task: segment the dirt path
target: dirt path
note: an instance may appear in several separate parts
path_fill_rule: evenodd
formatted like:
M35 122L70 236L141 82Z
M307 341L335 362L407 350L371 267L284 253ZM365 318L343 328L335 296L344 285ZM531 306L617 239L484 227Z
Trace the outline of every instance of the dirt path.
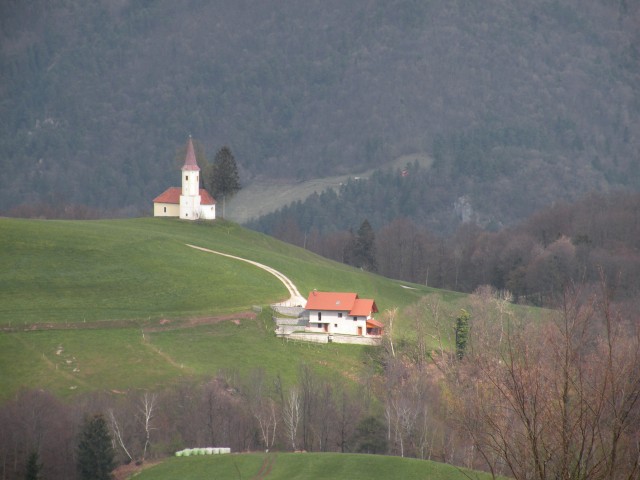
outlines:
M263 461L259 471L251 480L263 480L270 474L274 464L276 460L276 454L267 454Z
M202 251L219 255L238 260L254 265L270 273L283 283L289 292L290 298L286 301L281 303L281 305L297 306L298 305L302 306L306 303L306 299L302 296L293 282L286 276L277 270L264 264L236 256L196 246L188 244L186 245L190 247Z

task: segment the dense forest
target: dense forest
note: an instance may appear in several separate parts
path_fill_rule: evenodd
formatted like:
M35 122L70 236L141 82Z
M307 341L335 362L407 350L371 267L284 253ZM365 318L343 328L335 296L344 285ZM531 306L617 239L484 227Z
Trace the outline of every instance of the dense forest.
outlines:
M15 214L32 210L15 207L51 205L70 216L86 214L88 209L110 215L148 215L152 198L176 181L176 154L190 134L202 142L210 159L222 145L230 146L238 162L243 186L258 178L293 181L378 168L405 154L426 154L434 159L433 173L427 186L438 201L425 208L435 214L419 226L448 229L456 200L470 206L482 225L510 225L555 200L574 200L586 192L625 188L636 189L640 183L640 88L640 4L626 0L543 0L427 2L414 0L322 1L295 2L193 1L183 4L167 1L5 1L0 4L0 213Z

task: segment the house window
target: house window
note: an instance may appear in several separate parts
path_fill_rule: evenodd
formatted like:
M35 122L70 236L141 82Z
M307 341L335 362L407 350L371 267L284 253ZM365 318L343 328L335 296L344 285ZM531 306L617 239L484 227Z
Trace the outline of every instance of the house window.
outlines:
M188 175L184 178L188 181L189 180L189 176Z
M164 213L166 213L167 209L166 207L167 206L163 207Z
M339 326L337 324L333 324L335 325L333 326L337 328Z
M338 318L342 318L343 315L342 312L339 312L338 314Z
M321 321L322 320L321 316L321 312L318 312L318 321Z
M318 323L318 328L322 328L322 324Z
M354 316L353 319L355 321L357 321L358 317L356 316Z

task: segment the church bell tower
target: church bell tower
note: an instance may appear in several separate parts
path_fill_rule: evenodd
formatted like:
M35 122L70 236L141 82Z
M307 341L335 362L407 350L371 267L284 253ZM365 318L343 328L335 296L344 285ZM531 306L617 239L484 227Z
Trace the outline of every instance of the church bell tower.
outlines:
M182 189L180 199L180 218L188 220L197 220L200 215L200 207L201 199L199 185L200 168L197 164L195 153L191 136L189 136L187 147L187 151L184 164L182 167Z

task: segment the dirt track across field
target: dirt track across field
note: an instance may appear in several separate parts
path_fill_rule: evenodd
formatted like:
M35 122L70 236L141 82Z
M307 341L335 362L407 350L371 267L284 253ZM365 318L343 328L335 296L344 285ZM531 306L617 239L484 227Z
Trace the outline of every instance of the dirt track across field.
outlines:
M182 328L189 328L201 325L213 324L228 320L237 321L244 319L256 319L256 313L249 311L241 312L223 315L180 319L164 319L152 321L130 320L111 320L84 322L47 322L5 326L0 327L0 331L7 333L25 331L100 329L123 328L140 328L146 332L150 332ZM264 270L273 275L284 284L290 295L289 299L279 304L285 306L298 306L306 304L306 299L302 296L293 282L285 275L273 268L258 262L193 245L187 244L187 246L204 252L219 255L246 262Z
M280 303L283 305L287 305L291 306L296 305L303 305L306 303L306 299L302 296L293 282L286 276L277 270L264 264L236 256L196 246L188 244L186 245L190 247L204 252L211 253L246 262L264 270L270 273L283 283L289 292L290 297L288 301Z

